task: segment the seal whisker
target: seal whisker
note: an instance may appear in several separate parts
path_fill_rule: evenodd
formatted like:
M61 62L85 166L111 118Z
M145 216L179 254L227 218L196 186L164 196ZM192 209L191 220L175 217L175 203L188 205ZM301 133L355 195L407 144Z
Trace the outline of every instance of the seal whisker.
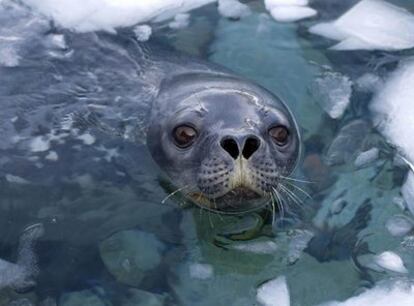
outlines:
M293 187L302 193L307 197L312 200L313 199L311 195L303 189L296 185L290 182L286 181L286 183Z
M316 183L315 181L311 181L299 179L285 176L283 176L279 174L278 177L279 178L290 181L293 181L297 182L311 184Z
M286 187L281 184L278 185L280 186L282 191L284 191L284 192L293 202L295 204L300 208L303 209L303 204L300 198L296 196L293 192Z
M188 185L184 185L186 186L181 187L167 195L161 202L163 204L165 204L166 201L173 196L179 192L186 189L186 188L190 188L192 186Z
M277 191L274 187L271 187L278 201L277 201L280 212L280 214L281 218L279 219L283 220L284 218L284 209L283 202L281 200Z
M274 224L276 215L275 208L275 200L273 196L272 192L269 193L271 198L272 214L272 227Z

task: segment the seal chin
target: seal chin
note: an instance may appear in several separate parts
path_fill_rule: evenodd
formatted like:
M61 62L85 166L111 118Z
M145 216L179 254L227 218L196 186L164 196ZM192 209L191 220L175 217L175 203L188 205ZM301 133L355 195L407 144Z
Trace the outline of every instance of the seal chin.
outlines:
M203 193L193 193L189 194L190 199L196 204L201 207L218 213L229 214L237 214L244 213L259 209L265 206L269 202L270 198L260 194L255 191L246 187L236 187L220 197L212 198Z

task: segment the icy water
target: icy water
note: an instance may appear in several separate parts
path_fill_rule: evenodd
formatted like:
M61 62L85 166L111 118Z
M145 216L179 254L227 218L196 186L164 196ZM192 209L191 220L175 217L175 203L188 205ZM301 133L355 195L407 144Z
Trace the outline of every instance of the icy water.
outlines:
M3 92L12 92L24 116L36 115L34 122L40 126L34 136L24 134L27 123L22 116L8 117L14 105L0 103L0 120L8 120L23 131L14 148L0 139L0 259L0 305L193 305L318 305L345 300L380 285L385 287L372 294L379 297L399 283L395 298L407 298L414 272L414 219L409 209L413 204L406 202L401 193L409 168L398 152L376 129L370 108L376 90L400 62L412 55L412 51L338 51L329 49L333 42L306 31L312 24L337 18L358 1L317 1L311 2L319 14L317 18L296 23L277 23L266 12L262 2L250 1L251 14L238 20L230 20L219 15L215 5L211 4L192 12L190 27L172 30L164 23L154 25L151 39L224 66L264 86L282 98L293 111L302 129L304 150L301 165L294 175L291 188L284 194L283 213L279 208L272 222L272 206L265 211L239 216L223 216L204 211L183 202L179 195L164 199L174 190L151 159L145 145L88 133L75 137L60 138L41 128L43 121L51 120L50 109L42 111L31 106L37 80L18 84L2 83ZM70 56L70 52L82 53L82 46L59 46L60 29L49 30L50 24L38 17L23 37L33 45L52 33L51 51L57 56ZM22 246L22 233L27 225L43 224L43 235L35 236L30 244ZM12 49L2 48L3 72L20 67ZM113 84L109 96L123 96L131 84ZM22 139L31 145L31 153L20 157L18 145ZM38 259L25 262L20 253L26 247ZM393 1L398 5L414 12L412 1ZM16 42L13 47L18 48L24 65L25 43ZM14 137L4 124L3 137ZM88 84L79 84L79 90L88 91ZM60 106L56 103L52 110L58 112Z

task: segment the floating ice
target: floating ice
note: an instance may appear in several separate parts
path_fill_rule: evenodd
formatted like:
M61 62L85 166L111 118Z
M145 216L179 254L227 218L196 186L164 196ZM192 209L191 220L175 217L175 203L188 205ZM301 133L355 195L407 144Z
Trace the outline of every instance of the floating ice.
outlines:
M399 148L403 155L410 163L414 163L414 143L413 139L414 131L414 102L414 58L410 58L401 62L397 70L393 72L382 88L370 104L370 109L374 116L374 123L389 141ZM404 32L409 31L406 28Z
M289 244L287 256L287 260L289 264L292 264L296 262L301 256L303 252L312 238L314 237L314 233L310 231L306 230L298 230L294 237L292 239Z
M391 251L387 251L375 256L375 262L378 266L387 270L399 273L408 273L408 271L404 265L404 264L401 258L395 253Z
M215 0L130 0L61 0L57 1L53 0L23 0L24 3L34 8L43 14L55 20L58 25L78 31L83 32L99 30L114 31L116 27L131 26L141 23L146 23L152 21L162 21L170 19L179 13L183 13L215 1Z
M404 236L410 232L414 227L414 221L404 216L392 216L386 223L386 227L392 236Z
M348 77L336 72L330 71L326 71L322 76L316 79L313 87L313 91L322 108L327 112L330 117L336 119L342 117L348 105L349 105L352 92L352 81Z
M50 146L50 141L44 137L42 136L35 136L31 141L30 146L30 150L33 152L43 152L49 150Z
M239 2L240 1L234 0L219 0L218 3L218 9L220 14L224 17L236 19L246 16L250 14L250 10L248 6Z
M87 145L91 145L96 141L95 137L88 133L84 133L84 134L78 136L77 138L81 140Z
M330 208L330 212L332 215L336 215L342 212L345 207L346 207L347 203L347 201L346 200L342 198L337 198L339 199L334 200L331 205Z
M392 284L381 284L371 289L366 291L359 295L351 298L343 302L331 302L323 304L323 306L365 306L369 305L382 306L396 305L401 306L412 306L414 298L414 285L410 283L401 281L398 281Z
M45 157L45 159L52 161L57 161L58 159L58 154L54 151L50 151Z
M406 10L381 0L362 0L347 12L335 21L330 23L321 23L314 26L309 29L310 32L319 35L335 40L342 41L334 47L332 49L343 50L370 49L393 50L407 49L414 47L414 16Z
M31 182L21 177L10 174L6 174L5 177L8 182L18 184L28 184Z
M289 292L286 281L285 276L281 276L277 278L269 281L265 283L258 288L256 298L259 303L264 306L290 306L290 299Z
M358 155L354 163L354 165L358 168L364 167L365 166L369 164L378 159L379 155L379 149L377 148L370 148L372 149L363 152Z
M414 173L410 171L404 184L401 190L403 197L408 208L410 212L414 215Z
M174 20L169 23L169 27L173 29L179 29L184 28L188 26L190 21L190 15L186 13L180 13L182 14L177 14L174 18Z
M283 5L281 6L277 6L273 7L270 11L271 16L277 21L280 22L294 22L303 19L315 16L317 13L317 11L309 7L303 6L287 6Z
M134 32L135 36L138 41L148 41L152 33L152 28L148 25L139 25L134 28Z
M274 254L278 249L278 247L276 243L272 241L260 241L258 242L249 242L235 245L233 248L239 250L247 252L249 252L257 254Z
M213 268L211 265L198 263L194 263L189 266L189 272L191 277L196 279L205 280L210 278L213 277L214 271L213 273Z
M308 0L265 0L265 6L267 10L271 10L273 8L277 6L307 6L309 2Z

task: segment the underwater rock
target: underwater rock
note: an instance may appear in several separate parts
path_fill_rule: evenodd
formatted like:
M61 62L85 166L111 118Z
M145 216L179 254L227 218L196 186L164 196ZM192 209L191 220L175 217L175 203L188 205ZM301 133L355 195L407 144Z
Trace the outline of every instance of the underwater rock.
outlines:
M370 128L369 124L365 120L357 119L352 121L343 127L341 129L336 137L332 142L328 149L326 156L326 162L331 166L335 165L339 165L350 161L356 152L358 151L369 132Z
M257 290L257 300L260 305L267 306L290 306L290 301L289 290L287 286L286 279L283 275L277 278L266 282L260 286Z
M44 228L42 224L38 223L30 226L25 229L20 237L17 262L15 264L4 260L0 259L0 289L7 287L19 290L25 290L35 285L33 278L37 275L38 271L37 262L37 257L33 250L34 244L44 233Z
M157 267L162 262L162 253L165 247L161 241L153 234L137 230L126 230L114 234L102 242L99 247L101 257L107 269L118 281L128 285L136 287L140 285L147 272Z
M353 83L348 77L341 74L337 72L331 71L325 71L322 75L315 80L313 85L312 90L322 108L326 111L331 118L336 119L341 118L349 104L352 93L352 87Z
M406 204L410 212L414 215L414 172L410 171L402 188L401 191L402 194Z
M347 12L335 21L327 23L320 23L314 26L310 27L309 31L314 34L320 35L327 38L341 41L336 45L331 49L340 50L356 50L360 49L375 50L393 50L408 49L414 47L414 16L408 11L404 9L393 5L385 1L379 0L363 0L358 3Z
M205 280L213 277L214 273L213 267L211 265L207 264L195 263L193 263L189 265L189 273L191 277L196 279Z
M414 221L410 219L405 216L402 215L398 216L399 215L391 217L388 221L387 220L386 227L391 235L398 237L400 236L404 236L410 232L414 227Z
M368 165L378 159L379 155L379 149L377 148L372 148L368 150L360 153L356 158L354 162L355 167L357 168L361 168Z
M95 306L112 306L112 303L104 298L105 293L102 288L95 287L89 290L85 290L67 293L62 295L59 302L59 306L78 306L82 305Z

